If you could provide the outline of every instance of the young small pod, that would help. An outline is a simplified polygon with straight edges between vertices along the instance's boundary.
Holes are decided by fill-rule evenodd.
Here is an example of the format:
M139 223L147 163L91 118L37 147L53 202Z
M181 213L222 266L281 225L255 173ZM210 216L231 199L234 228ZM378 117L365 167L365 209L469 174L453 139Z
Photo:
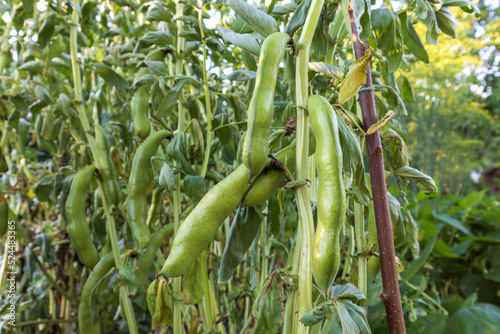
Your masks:
M248 130L243 146L242 158L245 165L249 170L249 181L261 172L269 160L268 155L269 153L268 140L269 133L274 113L274 98L279 66L284 56L286 50L286 46L290 39L290 36L284 33L276 32L267 37L262 46L259 61L259 65L257 70L255 88L248 109Z
M337 119L333 109L326 99L320 96L310 96L307 106L312 130L316 139L316 153L315 158L318 175L318 185L317 214L318 220L315 235L312 264L315 281L322 290L326 291L332 284L337 274L340 264L340 249L339 238L346 211L346 193L343 181L342 172L343 161L341 148L339 139Z
M103 129L99 124L95 126L96 139L96 143L98 154L95 160L96 165L102 178L104 192L108 197L112 204L117 205L120 201L120 191L121 191L119 186L115 167L111 158L109 146L107 137Z

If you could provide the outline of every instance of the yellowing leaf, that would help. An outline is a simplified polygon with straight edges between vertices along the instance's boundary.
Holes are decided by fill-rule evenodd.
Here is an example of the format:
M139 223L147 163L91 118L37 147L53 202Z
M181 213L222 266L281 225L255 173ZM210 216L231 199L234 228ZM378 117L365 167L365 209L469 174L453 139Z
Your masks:
M367 67L369 66L372 55L371 50L366 50L365 55L357 60L351 65L348 73L341 85L339 95L339 103L343 104L351 99L357 92L360 86L366 83L366 77Z

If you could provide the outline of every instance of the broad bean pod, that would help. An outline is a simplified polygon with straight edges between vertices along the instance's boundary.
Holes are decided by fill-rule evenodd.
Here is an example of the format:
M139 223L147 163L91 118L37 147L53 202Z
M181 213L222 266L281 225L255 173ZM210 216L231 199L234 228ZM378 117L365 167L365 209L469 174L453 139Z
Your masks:
M137 136L143 139L149 136L151 128L149 113L149 85L143 85L137 89L132 98L131 107L132 121L134 132ZM165 54L164 50L159 49L151 52L147 55L145 60L150 61L161 61L165 58ZM143 76L149 73L147 66L139 69L135 76L135 82Z
M90 306L90 299L91 293L94 288L99 282L115 265L115 263L112 252L110 252L103 256L97 264L85 283L81 291L81 293L78 311L78 317L79 333L84 334L101 334L99 322L92 324L92 318Z
M153 263L157 251L163 242L166 238L174 233L174 224L170 223L160 228L154 232L152 236L149 244L144 252L139 259L137 272L137 277L142 284L146 286L149 271Z
M242 164L223 180L209 190L190 214L186 218L175 235L170 252L162 269L158 274L172 277L176 277L184 274L193 262L214 238L214 236L222 223L240 203L244 195L250 186L248 183L249 172L245 165Z
M243 162L249 170L249 182L264 169L267 163L269 154L268 139L270 128L274 113L274 98L279 66L284 56L287 44L290 40L290 36L284 33L276 32L267 37L262 46L259 61L259 65L257 71L255 87L248 109L248 120L247 135L244 142L242 156Z
M286 177L282 170L275 168L271 166L267 166L255 180L245 195L242 201L242 207L248 207L260 205L269 200L281 183L286 180ZM295 171L296 165L296 143L294 142L274 155L276 159L283 164L285 164L291 174ZM315 140L312 136L309 143L309 156L315 153Z
M96 169L95 166L91 165L77 173L72 182L69 194L65 206L65 212L68 225L68 232L82 263L89 268L93 268L96 264L98 260L98 255L97 250L91 238L89 226L85 217L86 205L85 196L93 177L93 175Z
M320 96L311 96L307 104L312 129L316 140L316 166L318 174L317 218L318 216L313 253L312 267L315 280L319 287L325 291L331 286L337 274L340 264L340 251L339 236L346 213L346 193L343 181L342 172L343 162L338 131L337 119L333 109L326 99Z
M146 223L148 216L148 208L146 196L150 178L149 171L151 159L157 151L161 141L170 136L171 132L167 130L163 130L151 134L138 148L134 156L130 175L129 184L128 201L129 221L133 235L140 248L144 248L148 245L151 235L149 228Z
M103 129L100 125L95 125L96 139L96 144L98 153L95 160L96 165L102 177L104 192L112 203L117 206L120 201L120 189L114 164L111 159L110 151L107 137Z

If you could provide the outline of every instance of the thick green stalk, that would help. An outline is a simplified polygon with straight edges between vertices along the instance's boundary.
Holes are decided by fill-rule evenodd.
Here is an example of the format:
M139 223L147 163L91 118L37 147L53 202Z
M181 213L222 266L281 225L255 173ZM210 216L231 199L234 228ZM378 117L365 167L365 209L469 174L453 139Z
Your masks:
M364 228L364 215L363 211L364 207L360 204L354 201L355 232L357 249L358 254L359 253L363 252L366 248ZM358 288L366 297L367 291L367 256L363 253L358 256Z
M110 204L103 190L104 189L102 181L99 181L99 186L101 190L101 195L102 205L105 213L106 219L106 225L108 234L112 249L114 261L118 271L123 265L121 257L121 253L119 248L118 239L116 232L116 226L112 215L109 209ZM135 317L131 300L129 297L129 290L127 285L122 285L119 292L121 303L123 306L129 330L129 333L134 334L138 333Z
M181 56L185 46L185 39L179 36L183 29L183 22L179 19L177 22L177 46L176 44L177 57L175 65L176 75L181 75L182 73L184 63ZM180 174L177 174L175 179L176 189L173 195L174 217L174 235L178 231L180 224L179 218L181 210L180 178ZM176 299L174 300L173 319L173 328L174 334L180 334L183 332L181 315L182 301ZM185 128L185 109L183 105L183 92L181 92L179 101L178 102L178 132L179 134L183 132ZM181 277L177 277L173 279L173 289L175 295L180 296L181 294ZM179 17L183 15L183 10L184 6L181 2L177 2L176 7L176 16Z
M310 7L299 41L300 47L296 62L296 103L298 107L297 112L297 139L296 152L297 179L304 179L308 178L308 172L309 124L308 115L305 109L307 103L308 93L308 69L309 53L312 40L324 2L324 0L313 0ZM299 187L296 191L296 199L299 215L299 227L302 239L301 246L301 253L299 275L299 288L298 293L299 307L298 314L299 318L313 307L311 299L312 293L312 272L311 261L314 230L312 211L309 196L309 192L307 187ZM305 326L299 321L298 324L298 333L308 333L310 328Z
M207 54L206 41L202 17L203 15L203 4L200 9L198 17L201 35L203 48L203 63L202 67L203 75L203 84L205 99L205 109L207 125L207 134L205 154L202 169L201 175L205 176L207 171L210 154L210 151L213 137L212 124L212 114L210 100L210 96L208 84L208 79L206 67Z
M79 19L79 14L75 7L79 6L80 2L79 0L74 1L74 6L72 14L72 21L70 31L70 48L72 67L74 86L74 95L77 105L77 109L81 124L82 124L83 130L87 133L91 130L87 116L83 106L83 100L81 75L77 57L77 38Z

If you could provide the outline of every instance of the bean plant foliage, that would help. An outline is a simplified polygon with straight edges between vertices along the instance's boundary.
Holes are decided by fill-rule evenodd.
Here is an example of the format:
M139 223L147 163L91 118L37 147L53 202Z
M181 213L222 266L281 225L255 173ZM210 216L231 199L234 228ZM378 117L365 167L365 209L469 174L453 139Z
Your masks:
M366 135L381 135L404 316L408 333L495 333L500 322L499 296L500 282L499 260L500 245L498 204L483 191L464 196L439 197L438 181L411 166L411 153L404 142L408 132L399 120L407 116L405 103L413 101L412 83L407 78L414 62L429 62L425 43L437 44L440 33L456 37L455 13L460 11L479 16L477 6L468 0L423 0L385 1L381 7L368 0L321 0L246 2L242 0L215 1L30 1L1 0L0 83L1 142L0 185L2 264L0 268L0 332L21 333L385 333L389 326L381 298L382 282L374 210L365 145ZM173 238L190 215L214 197L214 191L242 167L243 144L247 133L248 110L259 80L265 82L273 73L258 73L264 40L277 31L290 35L283 60L278 68L268 143L270 156L266 166L210 236L211 241L181 277L169 277L161 271L174 245ZM325 291L316 286L307 257L312 258L309 231L314 231L318 214L318 178L313 157L318 141L309 129L305 103L308 95L322 95L333 108L330 117L337 119L342 161L340 182L344 183L347 206L340 237L341 264L333 285ZM216 211L236 198L242 190L230 185L201 215L195 229L206 229ZM379 121L366 130L357 96L362 90L374 90ZM276 175L275 181L262 183L269 195L257 205L244 205L259 177ZM68 201L80 171L93 164L96 168L88 184L79 184L78 208ZM352 45L351 8L358 37L369 46L364 56L355 61ZM81 257L94 248L100 262L85 266ZM368 65L372 67L373 87L364 87ZM13 296L7 279L15 271L16 288ZM406 187L414 183L422 190L416 194ZM424 26L425 35L417 33L416 25ZM79 226L68 213L78 213ZM278 152L291 152L281 161ZM16 305L13 317L9 305Z

